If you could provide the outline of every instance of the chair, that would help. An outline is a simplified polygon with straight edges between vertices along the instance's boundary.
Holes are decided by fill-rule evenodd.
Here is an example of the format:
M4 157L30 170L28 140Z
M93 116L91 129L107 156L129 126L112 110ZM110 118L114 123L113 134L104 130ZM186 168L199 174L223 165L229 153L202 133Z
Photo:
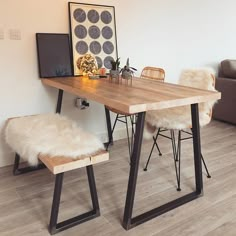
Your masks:
M177 190L180 191L180 179L181 157L181 141L186 140L192 138L192 132L191 115L190 106L183 106L179 107L147 112L146 116L145 133L154 135L156 131L157 132L155 136L153 136L154 143L144 169L146 171L155 145L157 146L157 139L159 135L167 138L171 139L172 145L175 168L177 181ZM180 85L192 87L209 90L215 91L215 78L212 72L202 69L200 70L186 70L182 72L179 82ZM199 121L201 127L207 125L211 121L212 109L214 102L208 102L199 104ZM170 130L170 137L167 136L160 133L160 128L164 128L164 130ZM201 158L203 162L208 178L211 177L208 170L204 159L201 154ZM178 130L177 148L176 146L174 130ZM187 134L187 137L182 138L182 133ZM185 130L190 129L190 132Z
M145 79L149 79L156 80L164 82L165 78L165 73L164 69L160 68L147 66L148 67L144 67L143 69L140 77ZM153 135L154 144L152 148L153 151L155 145L159 153L159 156L163 155L162 154L158 145L156 141L155 143L155 138ZM144 133L144 136L147 135L145 131ZM158 129L158 133L162 130ZM149 129L151 129L153 128L149 126ZM145 125L150 125L148 124L147 124Z
M164 69L160 68L147 66L148 67L144 67L140 76L140 78L151 79L160 81L164 82L165 77L165 73Z
M124 123L126 125L127 139L128 145L129 155L131 155L131 142L129 132L128 118L129 119L131 120L131 114L122 112L122 111L112 108L108 106L105 106L105 110L106 109L114 113L116 113L116 117L113 126L112 125L111 135L109 135L109 139L106 148L107 151L109 147L113 140L113 135L117 122L118 121Z
M135 115L126 113L123 113L123 112L113 108L106 106L104 107L114 113L116 113L116 117L111 131L111 138L110 136L107 146L107 150L113 139L112 135L113 135L114 130L117 123L117 121L124 123L125 123L126 127L127 136L128 148L130 157L131 155L133 143L134 127L136 118ZM165 73L164 69L160 68L147 66L148 67L144 67L140 76L140 78L156 80L160 81L164 81L165 77ZM132 131L131 140L130 138L128 124L128 119L130 119L131 127L132 127ZM160 155L162 154L159 151Z
M50 234L54 234L99 216L100 212L94 174L92 165L98 163L108 160L109 156L100 140L91 134L82 130L72 121L58 114L45 114L43 115L28 116L15 118L10 118L7 122L5 129L5 135L6 141L11 148L16 152L13 170L14 175L22 174L31 171L37 170L46 166L55 176L55 183L49 228ZM64 221L57 224L64 173L81 167L86 167L93 209L87 212ZM29 167L19 168L20 157L29 163ZM39 160L40 160L42 165L38 166Z

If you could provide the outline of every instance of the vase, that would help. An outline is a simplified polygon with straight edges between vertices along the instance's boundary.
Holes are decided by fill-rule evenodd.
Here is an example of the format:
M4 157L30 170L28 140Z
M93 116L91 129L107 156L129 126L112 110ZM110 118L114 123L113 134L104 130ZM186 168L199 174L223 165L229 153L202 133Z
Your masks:
M123 77L121 78L128 80L132 79L132 75L133 76L131 72L127 71L123 71L121 76Z
M119 73L120 75L119 70L110 70L110 79L113 81L119 81Z

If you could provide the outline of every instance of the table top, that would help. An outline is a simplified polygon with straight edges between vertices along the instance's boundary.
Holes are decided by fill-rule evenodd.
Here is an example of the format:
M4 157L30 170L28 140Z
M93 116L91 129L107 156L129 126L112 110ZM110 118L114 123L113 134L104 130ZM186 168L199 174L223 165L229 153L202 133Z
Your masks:
M72 94L89 99L130 114L151 110L155 110L187 105L220 99L221 97L221 93L193 88L169 83L146 79L137 78L133 78L132 82L126 83L126 81L120 78L120 83L114 82L107 78L93 80L86 77L59 77L57 78L46 78L42 79L42 83L45 85L60 89Z

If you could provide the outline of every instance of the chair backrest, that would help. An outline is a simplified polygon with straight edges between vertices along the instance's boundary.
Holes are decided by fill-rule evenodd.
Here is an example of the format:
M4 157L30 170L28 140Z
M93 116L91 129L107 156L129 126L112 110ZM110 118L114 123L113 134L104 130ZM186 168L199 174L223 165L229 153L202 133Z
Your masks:
M186 86L203 89L214 91L216 91L215 88L215 77L213 71L205 69L188 69L186 70L185 70L181 73L179 81L179 84Z
M165 73L164 69L160 68L147 66L148 67L144 67L141 74L140 78L153 79L153 80L164 81L165 77Z
M215 89L215 78L214 73L212 70L206 69L187 69L182 72L180 76L179 83L181 85L197 88L202 89L213 91L217 91ZM212 108L216 101L209 101L211 102L201 103L199 106L199 112L202 112L206 114L211 118L212 114Z

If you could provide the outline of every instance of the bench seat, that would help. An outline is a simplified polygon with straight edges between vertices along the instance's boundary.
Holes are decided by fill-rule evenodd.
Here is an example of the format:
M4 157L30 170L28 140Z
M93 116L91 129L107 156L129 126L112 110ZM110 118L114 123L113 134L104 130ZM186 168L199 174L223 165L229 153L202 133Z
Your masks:
M100 216L100 212L94 174L93 169L93 165L108 160L109 156L108 152L104 150L104 146L100 140L95 136L79 128L75 122L65 117L58 114L44 114L38 115L11 118L6 121L5 134L6 141L12 149L16 152L13 170L13 174L17 175L41 169L41 168L46 167L55 175L55 183L49 228L50 234L54 234L94 218ZM78 169L86 166L89 187L92 203L92 210L58 223L58 216L64 173L73 170ZM28 162L29 166L21 168L19 168L21 157ZM38 162L39 159L41 163Z
M109 160L109 155L107 151L99 151L99 152L93 155L86 155L77 159L70 158L61 156L59 157L53 157L46 155L39 154L39 158L53 174L57 174L80 168L87 166L96 164L105 161Z

